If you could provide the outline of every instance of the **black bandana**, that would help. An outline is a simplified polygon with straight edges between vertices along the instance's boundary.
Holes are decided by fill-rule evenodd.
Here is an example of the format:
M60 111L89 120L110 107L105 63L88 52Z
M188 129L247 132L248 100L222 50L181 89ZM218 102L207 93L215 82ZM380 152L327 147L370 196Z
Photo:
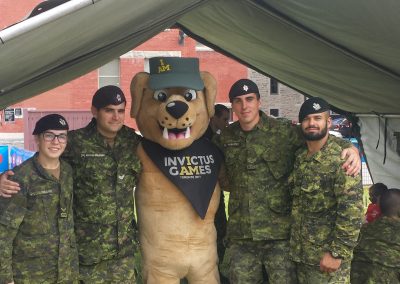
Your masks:
M170 150L163 147L158 144L146 139L142 139L142 146L146 153L150 158L171 182L178 187L190 202L195 210L202 219L205 217L217 180L223 156L217 147L208 139L200 138L192 143L190 147L180 150Z

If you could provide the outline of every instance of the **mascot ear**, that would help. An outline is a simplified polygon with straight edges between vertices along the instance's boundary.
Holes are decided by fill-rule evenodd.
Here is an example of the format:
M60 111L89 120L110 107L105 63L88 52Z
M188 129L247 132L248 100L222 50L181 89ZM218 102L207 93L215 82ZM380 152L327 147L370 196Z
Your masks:
M204 83L204 93L209 117L212 117L214 114L214 105L217 93L217 83L215 79L209 72L203 71L201 72L200 73L201 77Z
M146 88L148 88L148 86L149 74L145 72L138 72L134 77L131 82L130 88L132 103L130 114L131 118L136 118L140 108L142 98Z

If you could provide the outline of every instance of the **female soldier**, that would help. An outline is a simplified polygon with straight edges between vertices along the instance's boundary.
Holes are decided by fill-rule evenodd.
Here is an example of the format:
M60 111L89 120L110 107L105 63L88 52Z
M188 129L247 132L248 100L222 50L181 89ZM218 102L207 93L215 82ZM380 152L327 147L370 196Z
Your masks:
M72 193L73 183L71 167L59 158L66 148L68 124L63 116L56 114L51 114L41 118L36 124L33 132L39 151L31 158L13 169L14 174L11 178L20 184L21 190L10 199L0 199L0 283L78 283L78 257L75 242L72 205Z

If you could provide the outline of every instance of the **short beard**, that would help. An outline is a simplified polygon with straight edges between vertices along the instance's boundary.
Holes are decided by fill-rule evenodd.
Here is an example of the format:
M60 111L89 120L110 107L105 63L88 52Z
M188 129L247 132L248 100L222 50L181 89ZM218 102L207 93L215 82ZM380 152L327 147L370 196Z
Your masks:
M302 132L305 139L305 140L310 141L318 141L324 138L327 134L328 131L327 126L327 125L318 133L305 133L304 130Z

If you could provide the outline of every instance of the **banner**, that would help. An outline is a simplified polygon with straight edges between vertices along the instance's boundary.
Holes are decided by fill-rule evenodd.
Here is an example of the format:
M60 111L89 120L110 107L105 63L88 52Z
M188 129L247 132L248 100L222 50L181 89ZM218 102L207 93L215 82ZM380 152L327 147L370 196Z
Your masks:
M365 163L366 162L364 153L362 151L356 138L349 138L351 139L346 139L348 140L359 150L361 158L362 163Z
M12 146L10 148L10 169L11 169L20 164L31 157L36 153L31 151L30 151Z

